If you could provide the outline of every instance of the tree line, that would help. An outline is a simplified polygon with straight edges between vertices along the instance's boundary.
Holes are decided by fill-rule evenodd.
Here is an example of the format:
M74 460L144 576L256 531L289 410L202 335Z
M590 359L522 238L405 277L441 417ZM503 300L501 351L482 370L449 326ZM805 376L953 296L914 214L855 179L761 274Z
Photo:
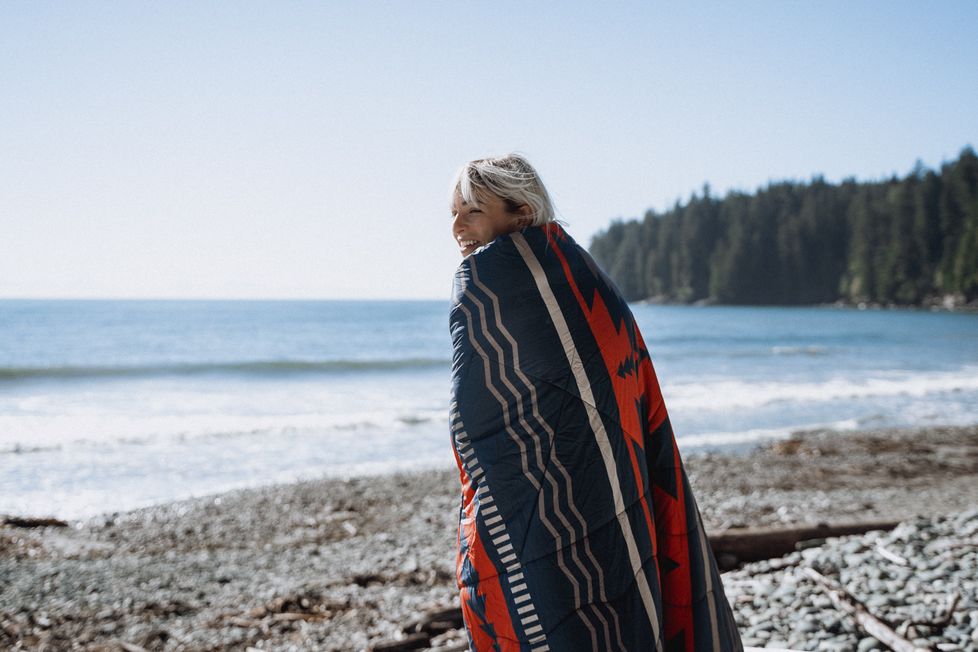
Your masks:
M969 146L954 160L933 171L918 163L906 177L863 183L851 178L834 185L818 175L809 182L774 182L753 193L731 192L719 199L711 194L709 185L664 213L648 210L642 219L617 220L593 239L589 250L629 301L650 298L676 302L704 301L731 304L814 304L840 301L908 305L933 302L950 295L960 302L978 300L978 157Z

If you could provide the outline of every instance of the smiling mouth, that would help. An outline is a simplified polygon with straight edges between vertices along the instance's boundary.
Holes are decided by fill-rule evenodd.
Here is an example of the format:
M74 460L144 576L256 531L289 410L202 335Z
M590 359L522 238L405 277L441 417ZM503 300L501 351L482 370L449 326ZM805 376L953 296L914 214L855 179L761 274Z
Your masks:
M475 248L481 245L478 240L460 240L459 245L460 249L464 252L469 249Z

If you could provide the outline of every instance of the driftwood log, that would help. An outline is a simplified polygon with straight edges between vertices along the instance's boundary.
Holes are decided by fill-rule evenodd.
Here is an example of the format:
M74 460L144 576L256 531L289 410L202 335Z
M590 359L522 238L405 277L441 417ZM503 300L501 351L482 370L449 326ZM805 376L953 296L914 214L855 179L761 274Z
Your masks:
M443 632L461 628L463 625L463 620L461 610L455 607L450 608L429 610L420 618L407 624L403 627L403 631L410 633L426 633L430 635L436 635Z
M430 634L425 633L415 633L407 635L403 638L396 641L381 643L374 645L369 649L373 652L404 652L412 650L425 650L429 648L431 640Z
M866 521L858 522L828 524L822 523L784 528L770 527L748 528L733 528L717 533L708 534L711 546L721 570L731 570L745 563L783 556L794 551L800 542L812 540L820 540L830 537L845 536L877 530L885 531L894 529L899 521Z
M463 625L463 620L461 609L456 607L427 610L421 617L408 623L402 627L405 637L398 640L376 644L370 648L371 652L405 652L411 650L417 650L428 649L432 637L449 631L462 629ZM449 647L439 647L440 652L452 652L456 648ZM466 644L456 649L460 652L469 649Z
M779 557L794 551L800 542L812 540L821 540L828 537L858 534L876 530L890 530L896 527L898 521L871 521L831 524L821 523L812 525L783 528L768 527L752 528L735 528L707 535L721 570L730 570L748 562ZM432 637L444 632L463 628L463 621L460 607L428 611L419 618L403 626L404 638L374 645L371 649L376 652L404 652L410 650L427 649Z
M865 605L851 594L841 585L811 568L804 568L803 572L817 583L828 595L837 609L850 615L865 632L883 643L895 652L927 652L933 648L921 648L899 635L885 623L873 616Z
M2 524L13 527L27 528L48 527L68 527L68 523L62 520L53 518L41 518L25 517L7 516L3 517Z

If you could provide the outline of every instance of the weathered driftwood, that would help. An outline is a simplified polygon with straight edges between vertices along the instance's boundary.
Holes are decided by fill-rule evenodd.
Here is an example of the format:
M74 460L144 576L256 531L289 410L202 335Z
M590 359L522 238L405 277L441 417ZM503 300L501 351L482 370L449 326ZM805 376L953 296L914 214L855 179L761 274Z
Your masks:
M923 648L916 646L910 641L900 636L886 624L871 614L864 604L851 594L841 585L811 568L804 568L803 572L817 583L829 596L836 608L852 616L860 627L870 635L885 644L895 652L927 652L931 648Z
M405 625L402 630L407 633L426 633L430 635L434 635L452 630L459 629L463 626L463 621L461 609L457 607L429 610L418 619Z
M909 566L909 561L903 557L891 551L878 539L875 543L875 548L878 554L888 560L902 566Z
M22 517L8 516L3 518L3 524L15 527L27 528L44 527L68 527L68 523L62 520L53 518L44 518Z
M946 597L945 603L944 614L942 618L932 621L911 621L911 624L917 626L924 626L933 629L942 630L952 623L954 611L962 595L956 591Z
M783 528L769 527L729 529L719 533L707 534L721 570L733 569L744 563L782 556L795 550L798 543L806 540L863 533L876 530L890 530L896 527L898 521L871 521L863 522L831 524L821 523L814 525ZM404 625L401 630L407 635L404 639L374 645L371 649L380 652L396 652L423 649L432 636L463 627L461 609L456 607L428 611L419 618Z
M942 628L948 626L952 621L954 611L961 597L960 593L954 591L947 599L944 618L934 624L934 626Z
M456 607L427 610L421 617L406 624L402 627L402 631L406 634L405 638L394 641L384 642L370 647L371 652L404 652L410 650L428 649L432 637L449 631L461 629L463 625L463 619L461 609ZM437 649L449 652L452 648L440 647ZM460 650L468 649L467 644L458 648Z
M824 523L783 528L773 527L743 528L734 528L708 535L713 551L721 570L729 570L737 567L744 563L778 557L793 552L799 543L807 540L864 533L876 530L890 530L896 527L899 521L869 521L864 522L836 523L832 524Z
M118 641L117 643L120 648L125 652L150 652L145 648L136 644L123 641Z
M426 633L415 633L407 635L403 638L396 641L385 642L374 645L370 648L371 652L402 652L427 649L430 644L430 635Z

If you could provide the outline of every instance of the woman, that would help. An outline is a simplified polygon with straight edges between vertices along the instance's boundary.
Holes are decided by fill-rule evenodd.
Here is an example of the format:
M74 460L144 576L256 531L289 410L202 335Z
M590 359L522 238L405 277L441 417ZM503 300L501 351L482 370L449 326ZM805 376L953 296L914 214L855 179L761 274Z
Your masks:
M524 157L512 155L469 162L459 170L452 187L453 236L464 258L456 273L450 328L454 344L451 427L462 486L456 577L471 649L482 650L741 650L742 646L676 445L648 352L626 302L594 262L555 221L551 200L537 173Z

